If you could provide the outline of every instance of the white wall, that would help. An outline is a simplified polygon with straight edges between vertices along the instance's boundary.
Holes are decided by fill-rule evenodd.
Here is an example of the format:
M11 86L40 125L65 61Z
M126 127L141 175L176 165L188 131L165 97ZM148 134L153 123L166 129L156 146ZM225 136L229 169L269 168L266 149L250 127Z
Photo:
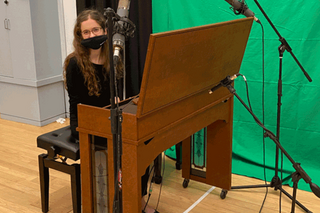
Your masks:
M72 45L73 35L73 28L76 18L76 0L17 0L15 1L9 1L9 5L0 4L1 19L0 22L4 24L6 20L10 19L10 29L2 28L0 30L3 35L3 41L7 44L6 48L0 50L0 118L40 126L53 122L60 117L64 117L69 108L65 90L63 88L63 63L66 56L73 51ZM11 57L1 57L7 55Z
M68 54L70 54L73 50L73 30L77 15L76 8L76 0L58 0L59 20L60 25L61 47L62 53L62 58L65 59ZM69 117L69 105L67 91L63 90L65 91L65 106L66 116Z

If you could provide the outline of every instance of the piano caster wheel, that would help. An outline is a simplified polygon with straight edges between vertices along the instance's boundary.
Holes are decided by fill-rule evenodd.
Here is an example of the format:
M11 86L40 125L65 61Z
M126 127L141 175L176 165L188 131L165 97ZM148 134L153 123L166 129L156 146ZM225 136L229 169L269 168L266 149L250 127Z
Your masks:
M187 188L188 187L189 179L184 179L183 184L182 184L184 188Z
M228 192L228 191L223 189L220 194L220 198L223 199L225 199Z

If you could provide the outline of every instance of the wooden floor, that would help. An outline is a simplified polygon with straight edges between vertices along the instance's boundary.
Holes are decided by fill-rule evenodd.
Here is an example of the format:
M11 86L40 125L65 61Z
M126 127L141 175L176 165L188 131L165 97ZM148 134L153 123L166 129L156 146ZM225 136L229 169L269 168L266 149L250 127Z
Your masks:
M54 123L41 127L34 126L0 119L0 212L7 213L36 213L41 212L38 171L38 155L45 151L36 147L36 136L68 125L68 121L64 124ZM213 188L208 185L199 183L191 180L187 188L182 187L183 180L181 176L181 171L175 170L174 161L166 157L164 176L158 208L158 211L162 213L178 213L182 212L201 213L214 212L225 213L234 212L238 213L259 212L266 190L266 188L233 190L228 192L227 196L223 201L220 197L221 189L215 188L207 194L207 191ZM68 213L72 211L70 180L69 175L64 174L50 169L50 203L49 207L51 213ZM308 208L312 212L320 212L320 200L312 193L298 190L297 199ZM269 192L262 212L279 212L279 192L269 188ZM233 185L263 184L263 181L236 175L232 176ZM150 205L156 207L159 196L160 186L154 183L153 192L150 199ZM282 195L282 212L291 212L291 201L286 196ZM284 187L291 195L292 189L288 187ZM301 208L297 207L295 212L304 212Z

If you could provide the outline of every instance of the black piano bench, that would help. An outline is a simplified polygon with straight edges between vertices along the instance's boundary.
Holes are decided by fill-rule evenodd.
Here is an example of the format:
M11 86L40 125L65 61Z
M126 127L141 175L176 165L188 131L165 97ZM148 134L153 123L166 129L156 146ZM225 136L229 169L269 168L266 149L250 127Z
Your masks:
M69 126L63 128L41 135L37 137L37 147L47 150L47 154L41 154L38 156L39 164L40 183L41 193L41 200L42 212L48 212L49 206L49 168L52 169L72 175L71 176L71 187L72 193L73 213L81 213L81 195L80 172L80 164L76 163L71 165L67 164L66 160L69 158L75 161L80 159L79 147L79 143L71 136L71 130Z

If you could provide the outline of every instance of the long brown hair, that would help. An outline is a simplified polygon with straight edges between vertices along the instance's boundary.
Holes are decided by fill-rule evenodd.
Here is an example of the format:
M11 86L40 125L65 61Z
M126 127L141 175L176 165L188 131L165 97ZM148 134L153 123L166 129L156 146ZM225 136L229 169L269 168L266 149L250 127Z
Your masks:
M74 51L66 57L64 64L63 74L64 78L64 85L67 90L66 77L66 70L72 57L75 57L83 75L85 80L85 83L89 91L89 95L92 96L92 95L99 96L100 94L99 81L107 80L109 73L110 68L109 64L108 43L109 42L105 42L101 49L100 57L105 58L103 73L105 79L97 79L95 73L95 69L89 58L90 49L80 44L83 39L81 31L81 23L89 19L90 18L96 21L100 25L104 32L106 31L106 21L103 15L98 11L94 9L88 9L83 11L78 15L74 29L73 33L74 37L73 43Z

